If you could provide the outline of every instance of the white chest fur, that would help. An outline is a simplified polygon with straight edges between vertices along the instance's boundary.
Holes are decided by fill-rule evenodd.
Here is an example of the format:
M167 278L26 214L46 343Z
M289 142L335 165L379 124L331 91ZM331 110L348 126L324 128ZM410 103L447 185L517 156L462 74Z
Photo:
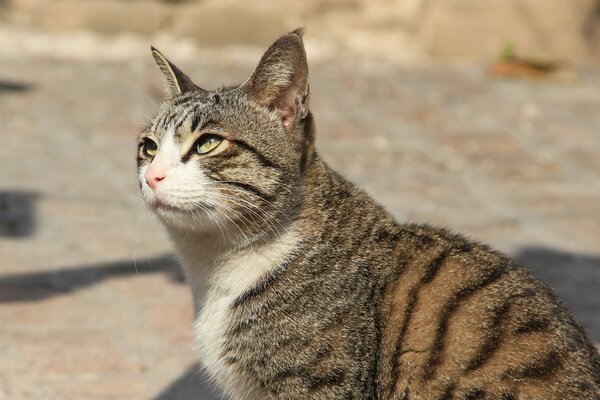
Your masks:
M201 246L177 245L185 268L188 280L191 285L197 311L194 326L196 344L202 365L214 383L230 397L236 399L249 399L261 396L254 390L251 382L243 382L227 362L222 357L225 340L225 332L228 326L231 306L238 297L256 285L266 274L279 266L295 252L299 245L300 239L296 231L290 229L277 240L255 248L217 257L211 257L204 254L193 254L201 252Z

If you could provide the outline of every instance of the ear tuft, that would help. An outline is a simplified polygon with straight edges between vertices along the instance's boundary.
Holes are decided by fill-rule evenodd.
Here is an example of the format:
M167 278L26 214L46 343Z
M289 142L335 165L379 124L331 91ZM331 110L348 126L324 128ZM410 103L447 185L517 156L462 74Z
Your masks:
M167 89L170 96L171 97L190 91L199 90L200 88L195 85L190 78L186 75L173 64L158 50L151 45L151 51L154 58L165 78Z
M285 129L289 130L296 119L303 119L308 113L308 69L305 50L302 40L303 29L299 28L281 37L269 47L261 59L252 76L241 86L244 91L254 98L262 105L277 112Z

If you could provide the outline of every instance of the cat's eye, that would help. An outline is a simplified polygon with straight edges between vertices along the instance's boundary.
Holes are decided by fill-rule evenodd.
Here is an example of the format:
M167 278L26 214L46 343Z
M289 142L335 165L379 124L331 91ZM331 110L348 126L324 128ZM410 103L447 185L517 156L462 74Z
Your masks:
M143 141L142 147L142 151L145 156L149 158L153 157L157 154L158 147L157 143L151 139L147 138Z
M219 136L211 134L203 135L196 143L195 151L199 154L205 154L211 151L217 147L221 143L223 139Z

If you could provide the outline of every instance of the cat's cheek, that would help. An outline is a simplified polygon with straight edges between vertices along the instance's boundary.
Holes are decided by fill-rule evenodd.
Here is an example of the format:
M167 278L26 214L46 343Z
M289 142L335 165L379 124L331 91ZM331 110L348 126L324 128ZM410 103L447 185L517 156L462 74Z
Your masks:
M150 187L148 185L145 178L145 175L148 168L149 164L148 165L142 166L139 170L138 178L141 192L142 194L143 199L148 203L154 198L154 194Z

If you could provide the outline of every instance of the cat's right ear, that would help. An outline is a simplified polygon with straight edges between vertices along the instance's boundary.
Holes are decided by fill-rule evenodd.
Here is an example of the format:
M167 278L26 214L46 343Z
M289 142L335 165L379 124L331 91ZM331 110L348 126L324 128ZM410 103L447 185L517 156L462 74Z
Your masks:
M200 90L200 88L193 83L191 79L180 70L165 57L162 53L152 46L151 47L152 54L156 62L165 78L166 84L170 97L182 94L186 92Z

